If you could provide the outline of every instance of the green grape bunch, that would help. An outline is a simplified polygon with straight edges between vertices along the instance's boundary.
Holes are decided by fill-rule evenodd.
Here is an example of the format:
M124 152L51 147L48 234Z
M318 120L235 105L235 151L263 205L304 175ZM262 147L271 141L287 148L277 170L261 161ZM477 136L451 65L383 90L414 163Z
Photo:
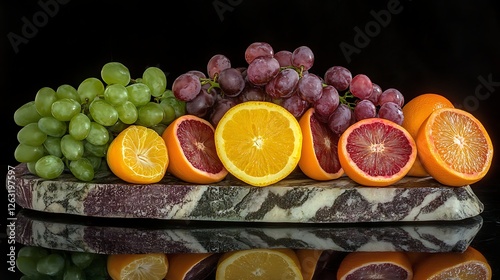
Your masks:
M64 83L57 88L45 87L40 88L33 99L19 107L14 114L14 122L21 127L17 134L18 145L14 152L15 159L21 163L26 163L30 172L44 179L55 179L65 172L69 172L80 181L92 181L96 172L107 168L106 155L107 149L113 138L129 125L142 125L153 129L161 134L170 123L179 116L186 114L185 102L177 99L167 85L167 79L165 73L157 67L149 67L144 70L141 77L132 80L129 69L123 63L112 61L103 65L100 72L100 78L90 77L85 79L76 87Z

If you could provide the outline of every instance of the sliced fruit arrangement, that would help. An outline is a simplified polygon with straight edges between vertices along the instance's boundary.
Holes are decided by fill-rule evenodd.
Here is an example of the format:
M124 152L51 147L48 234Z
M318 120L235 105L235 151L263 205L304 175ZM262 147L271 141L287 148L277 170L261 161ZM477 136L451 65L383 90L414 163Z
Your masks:
M135 280L158 279L164 279L167 274L169 267L169 263L167 255L163 253L145 253L141 254L112 254L107 257L107 270L112 280Z
M412 264L405 252L352 252L347 254L341 262L337 271L337 279L341 280L354 279L390 279L413 280L413 271Z

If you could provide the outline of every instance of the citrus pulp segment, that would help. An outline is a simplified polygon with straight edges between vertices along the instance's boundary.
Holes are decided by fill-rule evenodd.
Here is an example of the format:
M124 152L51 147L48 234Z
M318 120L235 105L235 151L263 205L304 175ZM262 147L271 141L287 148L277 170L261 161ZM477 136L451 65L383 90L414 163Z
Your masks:
M109 276L114 280L160 280L165 278L169 268L169 264L167 256L162 253L147 253L143 254L112 254L107 257L107 268Z
M347 254L341 262L337 271L337 280L360 279L392 279L409 280L413 279L413 269L410 261L404 252L396 251L392 252L352 252Z

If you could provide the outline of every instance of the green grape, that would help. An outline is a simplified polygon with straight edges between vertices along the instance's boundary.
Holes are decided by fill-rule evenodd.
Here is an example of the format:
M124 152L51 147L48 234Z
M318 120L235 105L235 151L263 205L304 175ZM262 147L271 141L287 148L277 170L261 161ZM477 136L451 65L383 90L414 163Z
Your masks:
M79 159L74 161L70 161L69 168L72 174L78 179L82 181L91 181L94 177L94 170L91 162L86 158L83 157Z
M102 157L95 156L91 155L85 155L85 158L88 159L91 164L94 171L100 170L98 169L100 168L102 161Z
M118 114L119 119L122 122L126 124L132 124L136 122L138 117L138 112L136 107L131 101L127 101L122 104L115 107L116 110Z
M128 100L128 92L124 85L118 84L112 84L108 86L107 86L104 92L104 99L110 104L114 106L117 106L122 104Z
M73 99L65 98L56 101L52 104L51 108L52 116L56 119L60 121L70 121L72 117L73 117L78 114L81 110L81 104L77 101Z
M87 141L85 141L84 145L85 153L84 151L85 157L93 156L101 158L106 156L107 150L109 146L110 145L106 142L105 144L99 145L95 145Z
M84 149L83 141L74 139L72 135L66 134L68 135L63 136L61 140L61 150L64 157L69 160L72 161L80 159L83 155Z
M47 179L54 179L58 177L63 173L64 169L64 163L61 158L51 155L45 155L38 160L35 165L35 170L37 175L42 178Z
M178 98L172 97L167 97L169 98L165 98L160 101L160 105L162 103L170 105L174 110L175 112L175 118L177 118L181 116L186 114L186 103L183 101L176 99Z
M144 126L149 127L151 127L159 123L163 120L163 116L164 114L163 109L160 104L159 104L155 102L149 102L149 103L145 105L140 107L138 110L138 118L137 123Z
M63 276L63 280L75 280L86 279L84 271L80 268L76 266L72 265L70 265L70 266L66 268Z
M68 131L71 136L73 136L74 139L78 140L82 140L86 138L90 131L90 127L91 121L86 115L82 113L79 113L76 115L70 120L69 125Z
M130 71L126 66L119 62L108 62L102 67L101 72L101 77L103 81L109 85L112 84L119 84L125 86L129 85L130 79Z
M163 118L161 122L161 123L169 125L176 117L176 113L174 107L169 104L165 102L159 102L160 106L163 108L164 114Z
M36 94L35 99L35 103L36 109L41 116L51 116L51 107L52 105L57 99L56 93L52 88L48 87L42 87Z
M85 140L94 145L98 146L107 144L108 141L110 137L108 130L102 125L98 123L94 122L91 122L91 127L90 131Z
M59 137L47 136L47 138L43 144L44 147L48 154L53 155L60 158L64 156L63 155L61 149L61 138Z
M162 123L158 123L160 124L157 124L151 127L151 129L153 129L155 131L161 136L167 127L167 125Z
M109 275L107 269L106 262L107 264L107 255L100 254L96 254L92 262L85 270L86 279L90 279L94 280L99 279L109 279Z
M108 128L109 131L113 134L118 134L130 125L124 123L120 120L118 120L115 124Z
M64 85L60 85L56 90L56 95L58 99L69 98L69 99L73 99L80 103L81 102L80 97L78 94L77 89L76 90L73 86L66 84L62 84Z
M99 79L92 77L90 77L81 82L77 89L78 95L80 96L80 100L82 104L87 104L91 102L98 96L103 94L104 90L104 84Z
M56 253L52 253L48 255L43 257L37 262L36 266L36 270L40 273L46 275L54 276L62 272L64 268L65 264L65 260L63 256L60 254Z
M28 256L18 256L16 260L16 265L18 270L23 274L34 279L38 279L41 275L37 270L37 262L39 258Z
M172 90L170 89L168 89L164 91L160 98L165 99L163 98L167 98L174 97L175 99L175 96Z
M136 107L139 107L144 105L151 101L151 90L146 84L138 82L127 86L128 96L128 100L133 103Z
M34 257L32 258L38 259L49 254L49 251L46 249L41 247L35 246L23 246L23 247L19 249L18 256L18 257L23 256Z
M67 125L65 122L61 121L58 120L53 117L42 117L38 122L38 126L40 130L49 136L57 137L61 137L66 134L67 130Z
M14 156L17 161L25 163L30 162L36 161L41 158L44 154L44 150L43 146L31 146L23 144L19 144L16 148L14 152Z
M36 109L35 101L29 101L18 108L14 113L14 120L16 124L20 126L24 126L30 123L36 123L42 117L38 112Z
M43 144L47 137L47 134L41 131L39 128L37 123L30 123L19 130L17 134L17 138L18 142L24 144L32 146L38 146Z
M38 175L36 173L35 164L36 166L36 161L32 161L34 162L27 162L26 164L29 172L34 175Z
M78 267L82 269L83 269L89 266L92 262L93 261L96 254L88 252L72 252L71 255L71 259L73 263L74 264Z
M160 69L157 67L149 67L143 72L142 81L142 82L148 86L150 88L152 96L157 97L161 96L166 89L167 83L166 76L164 72Z
M118 119L118 113L114 107L106 101L101 99L98 99L93 101L90 105L89 110L92 117L94 121L104 126L110 126L116 123Z

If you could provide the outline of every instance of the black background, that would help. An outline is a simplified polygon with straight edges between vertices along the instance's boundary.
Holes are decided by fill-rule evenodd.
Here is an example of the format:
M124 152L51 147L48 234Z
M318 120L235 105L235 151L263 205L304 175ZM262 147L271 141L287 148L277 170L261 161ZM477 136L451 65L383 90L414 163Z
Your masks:
M2 171L9 165L17 165L12 153L17 145L16 134L19 129L13 122L13 113L19 106L33 99L38 89L45 86L56 88L63 83L77 86L84 79L91 76L98 77L103 64L110 61L120 61L130 69L133 77L139 77L147 66L156 66L167 72L168 88L176 76L193 69L206 71L206 64L212 55L220 53L229 57L234 66L245 66L244 49L252 42L263 41L270 43L276 51L283 49L291 50L302 45L308 45L315 54L315 64L310 71L322 76L327 68L334 65L341 65L350 69L353 74L364 73L383 88L393 87L400 90L407 100L426 92L439 93L475 115L485 126L496 146L498 142L498 129L500 78L500 6L496 1L414 1L407 0L369 1L263 1L238 0L182 1L95 1L62 0L20 1L9 0L0 2L1 35L0 62L1 109L2 119L1 157ZM496 203L498 183L495 177L499 172L497 155L487 177L473 186L484 199ZM397 12L390 15L381 26L373 14L386 14L390 5L397 6ZM342 51L340 44L349 45L359 50L348 57ZM10 40L14 36L22 36L26 40L16 45ZM498 231L485 233L489 240L498 236ZM361 41L358 29L371 35ZM498 248L496 239L488 243ZM486 87L484 81L490 81Z

